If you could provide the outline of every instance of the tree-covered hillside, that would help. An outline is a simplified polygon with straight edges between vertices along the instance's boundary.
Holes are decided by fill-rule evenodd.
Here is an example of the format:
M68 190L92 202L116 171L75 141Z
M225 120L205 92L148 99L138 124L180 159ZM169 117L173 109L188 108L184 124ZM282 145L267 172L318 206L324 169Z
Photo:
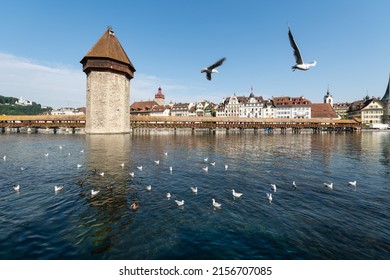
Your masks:
M15 105L19 98L1 96L0 94L0 115L38 115L52 110L52 108L48 107L42 108L42 106L41 105L36 103L37 102L32 102L32 105L25 106L19 105Z

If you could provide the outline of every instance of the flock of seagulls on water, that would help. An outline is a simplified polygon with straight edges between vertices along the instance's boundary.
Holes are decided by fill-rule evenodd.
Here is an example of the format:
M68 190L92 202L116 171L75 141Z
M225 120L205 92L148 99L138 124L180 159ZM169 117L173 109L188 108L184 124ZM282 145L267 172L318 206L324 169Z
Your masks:
M273 200L273 194L271 193L276 193L278 188L276 184L273 183L269 184L270 192L266 192L265 194L269 204L272 204ZM238 192L235 189L231 189L231 192L233 199L240 199L244 193ZM211 205L216 209L222 209L222 203L218 202L213 198L211 198ZM90 190L90 196L93 197L97 196L101 192L100 188L95 190L95 188ZM137 210L140 206L139 201L134 201L129 207L133 210ZM322 184L328 189L333 191L334 187L333 182L326 182ZM64 189L64 185L54 185L54 192L56 193L60 192ZM175 203L180 207L184 206L185 202L184 200L174 199ZM99 172L95 169L91 171L92 173L102 177L106 176L104 172ZM356 180L354 181L349 181L348 186L354 187L356 192L357 182ZM205 163L215 166L215 161L209 162L209 158L207 157L203 159L204 164ZM15 184L12 186L15 192L20 192L21 188L19 184ZM299 189L298 188L296 182L292 180L291 189L295 191ZM198 186L189 188L194 195L198 193ZM152 190L152 184L148 184L144 186L146 191L151 192ZM167 192L165 197L169 200L172 196L171 192ZM143 166L135 166L139 171L143 171ZM76 183L80 186L84 185L84 181L79 181ZM203 171L208 172L208 166L202 167ZM106 188L112 190L113 186L110 183ZM123 162L119 165L122 169L125 167L125 163ZM135 173L133 172L129 172L130 177L134 177ZM160 160L155 160L154 163L159 166ZM82 164L77 164L76 168L78 169L82 167ZM7 161L7 157L5 154L3 157L3 161ZM223 169L227 170L229 165L225 164ZM169 168L171 175L173 170L173 169L171 165ZM164 154L166 157L168 154L166 151ZM45 153L45 157L47 157L49 153ZM82 149L81 153L85 151ZM25 170L22 167L21 170Z
M312 67L316 66L317 62L318 61L314 60L313 61L309 63L305 63L303 59L300 51L296 43L291 31L290 27L288 27L288 36L290 43L290 44L293 49L293 54L295 58L296 64L291 67L293 71L298 70L306 71L310 69ZM203 68L201 69L201 73L205 73L206 75L206 79L210 81L211 79L212 81L212 74L217 73L219 73L218 72L217 68L223 64L226 59L227 58L223 57L211 65Z

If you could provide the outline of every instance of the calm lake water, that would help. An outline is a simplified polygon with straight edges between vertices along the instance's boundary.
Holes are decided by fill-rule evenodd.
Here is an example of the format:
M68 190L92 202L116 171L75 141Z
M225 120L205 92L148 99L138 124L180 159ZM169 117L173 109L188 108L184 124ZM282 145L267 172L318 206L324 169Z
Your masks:
M85 135L21 134L7 133L0 136L0 259L186 259L381 259L390 259L390 132L365 132L350 134L266 134L260 133L235 134L117 135L113 136ZM278 185L271 205L266 194L271 192L270 183ZM139 208L133 212L129 206L135 201L139 201ZM212 198L223 205L219 210L212 206ZM241 198L233 198L232 189L243 194ZM178 207L174 200L185 200L184 207ZM54 192L54 185L64 185L62 191ZM356 189L347 184L355 179L357 183ZM334 189L328 189L323 184L332 182ZM97 195L91 196L92 189L101 191ZM14 184L20 185L19 192L12 189ZM198 187L198 194L193 193L190 187ZM296 181L297 191L292 188L292 181ZM77 181L84 181L84 186L78 186ZM169 199L165 196L168 191L173 196ZM151 192L146 189L146 185L152 185ZM202 169L208 165L208 172Z

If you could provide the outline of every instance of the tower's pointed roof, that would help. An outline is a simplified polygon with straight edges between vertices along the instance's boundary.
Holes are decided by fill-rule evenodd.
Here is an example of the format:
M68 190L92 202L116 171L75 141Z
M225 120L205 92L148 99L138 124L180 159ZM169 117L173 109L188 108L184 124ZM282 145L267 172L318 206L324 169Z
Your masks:
M382 96L382 101L390 101L390 76L389 74L389 79L388 83L387 88L383 97Z
M128 65L135 70L133 65L127 55L116 36L113 30L109 27L103 34L95 44L88 52L85 56L81 61L81 63L87 59L92 58L96 58L111 59Z

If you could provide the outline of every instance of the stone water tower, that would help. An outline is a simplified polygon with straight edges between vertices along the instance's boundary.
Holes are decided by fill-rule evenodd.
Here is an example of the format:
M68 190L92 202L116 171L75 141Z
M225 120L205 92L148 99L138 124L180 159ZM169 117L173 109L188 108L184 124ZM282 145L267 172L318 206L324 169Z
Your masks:
M125 52L112 29L110 26L80 62L83 66L83 70L87 76L86 111L86 123L85 132L88 134L105 134L130 133L130 81L134 76L135 69Z

